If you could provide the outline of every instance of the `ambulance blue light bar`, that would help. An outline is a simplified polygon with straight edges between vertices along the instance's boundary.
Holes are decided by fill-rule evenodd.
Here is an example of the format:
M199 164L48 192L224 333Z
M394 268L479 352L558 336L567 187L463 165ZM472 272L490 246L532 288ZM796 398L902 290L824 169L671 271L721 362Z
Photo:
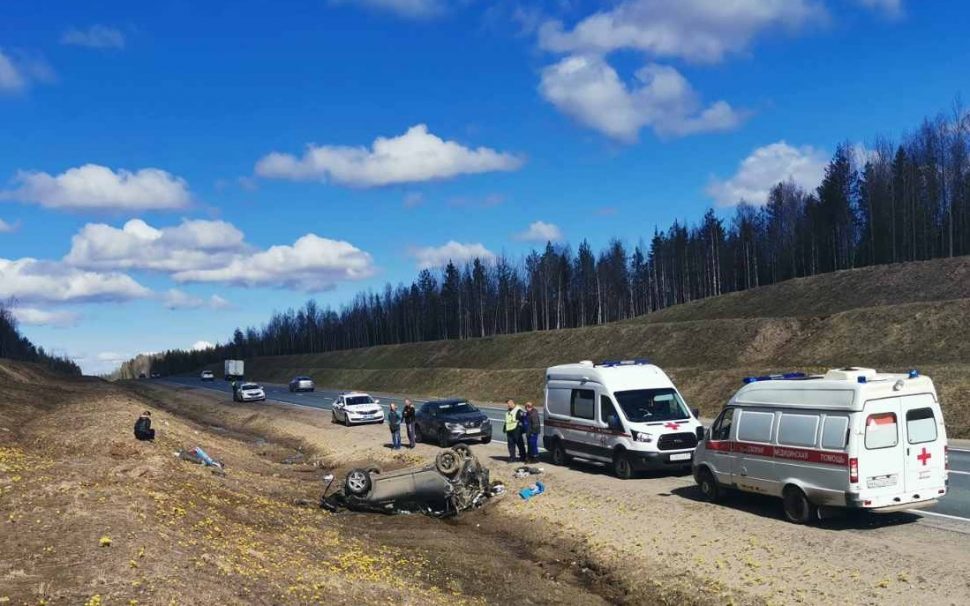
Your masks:
M599 366L604 367L633 366L631 365L648 365L651 363L649 359L641 358L640 359L626 360L607 360L600 363Z
M911 369L908 373L908 377L912 379L918 378L920 375L919 371L916 369Z
M806 377L806 373L800 372L791 372L789 373L768 375L753 377L745 377L743 380L743 384L747 384L764 381L779 380L802 379Z

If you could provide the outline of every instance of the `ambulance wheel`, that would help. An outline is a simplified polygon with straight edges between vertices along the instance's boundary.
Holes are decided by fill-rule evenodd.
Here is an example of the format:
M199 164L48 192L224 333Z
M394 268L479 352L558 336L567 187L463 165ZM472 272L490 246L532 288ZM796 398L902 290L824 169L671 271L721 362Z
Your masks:
M810 502L804 492L799 488L795 486L788 486L783 493L783 507L786 518L791 522L798 524L806 524L817 519L818 508Z
M560 440L557 439L553 444L551 454L553 464L561 466L569 465L570 457L566 452Z
M713 503L720 501L723 497L723 491L717 483L711 471L705 467L698 469L696 480L699 488L705 500Z
M615 454L613 458L613 471L617 478L625 480L633 477L633 468L629 457L625 452L621 451Z

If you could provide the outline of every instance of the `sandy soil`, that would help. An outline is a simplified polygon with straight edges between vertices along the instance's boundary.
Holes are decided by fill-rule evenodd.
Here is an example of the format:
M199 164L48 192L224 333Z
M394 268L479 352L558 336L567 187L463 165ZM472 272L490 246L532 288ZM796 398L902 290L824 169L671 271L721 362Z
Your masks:
M597 466L578 463L568 469L543 464L549 492L529 502L507 497L488 510L487 516L526 522L519 532L531 539L560 539L571 544L578 541L586 549L590 560L619 581L626 599L655 593L672 596L703 595L717 603L757 601L774 604L821 603L877 604L895 603L970 604L970 534L964 526L940 524L907 514L884 516L841 516L814 527L795 526L783 520L778 500L741 496L719 506L702 502L690 476L648 476L625 482L612 478ZM385 426L346 428L329 424L329 412L274 405L266 406L203 408L224 419L242 417L249 424L267 431L279 430L311 447L320 446L354 459L388 460L430 459L437 448L425 445L396 456L384 447L388 437ZM507 481L513 493L530 481L513 479L514 466L504 463L504 444L477 447L479 456L490 462L494 477ZM220 395L189 394L196 403L221 401Z

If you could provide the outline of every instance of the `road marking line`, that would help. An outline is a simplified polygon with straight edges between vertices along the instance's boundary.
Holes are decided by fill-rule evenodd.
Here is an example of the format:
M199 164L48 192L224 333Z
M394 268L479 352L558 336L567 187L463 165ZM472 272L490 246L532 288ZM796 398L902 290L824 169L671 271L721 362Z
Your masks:
M922 510L917 510L911 509L909 510L905 510L906 512L918 515L925 515L959 521L966 522L970 522L970 518L938 513L930 511Z
M966 475L970 475L970 472L964 471L953 470L949 470L948 473L953 474Z
M954 452L965 453L970 454L970 450L966 449L962 449L954 448L950 447L952 448L949 448L949 452Z

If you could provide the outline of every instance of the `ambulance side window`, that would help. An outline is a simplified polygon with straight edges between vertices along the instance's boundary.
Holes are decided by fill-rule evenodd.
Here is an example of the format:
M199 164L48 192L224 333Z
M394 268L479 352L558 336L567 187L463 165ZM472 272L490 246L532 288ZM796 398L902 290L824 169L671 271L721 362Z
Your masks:
M737 436L738 440L745 441L767 443L771 441L772 437L772 429L774 422L775 413L748 410L744 410L741 415Z
M827 416L823 424L821 443L822 449L837 450L844 450L848 442L848 417L840 416Z
M735 409L729 408L724 410L712 426L710 433L709 439L717 441L730 439L730 435Z
M613 403L607 395L601 395L600 400L600 421L605 424L611 427L615 427L620 426L619 418Z
M593 390L576 389L572 390L571 405L571 416L582 419L593 420L595 416L595 393Z

